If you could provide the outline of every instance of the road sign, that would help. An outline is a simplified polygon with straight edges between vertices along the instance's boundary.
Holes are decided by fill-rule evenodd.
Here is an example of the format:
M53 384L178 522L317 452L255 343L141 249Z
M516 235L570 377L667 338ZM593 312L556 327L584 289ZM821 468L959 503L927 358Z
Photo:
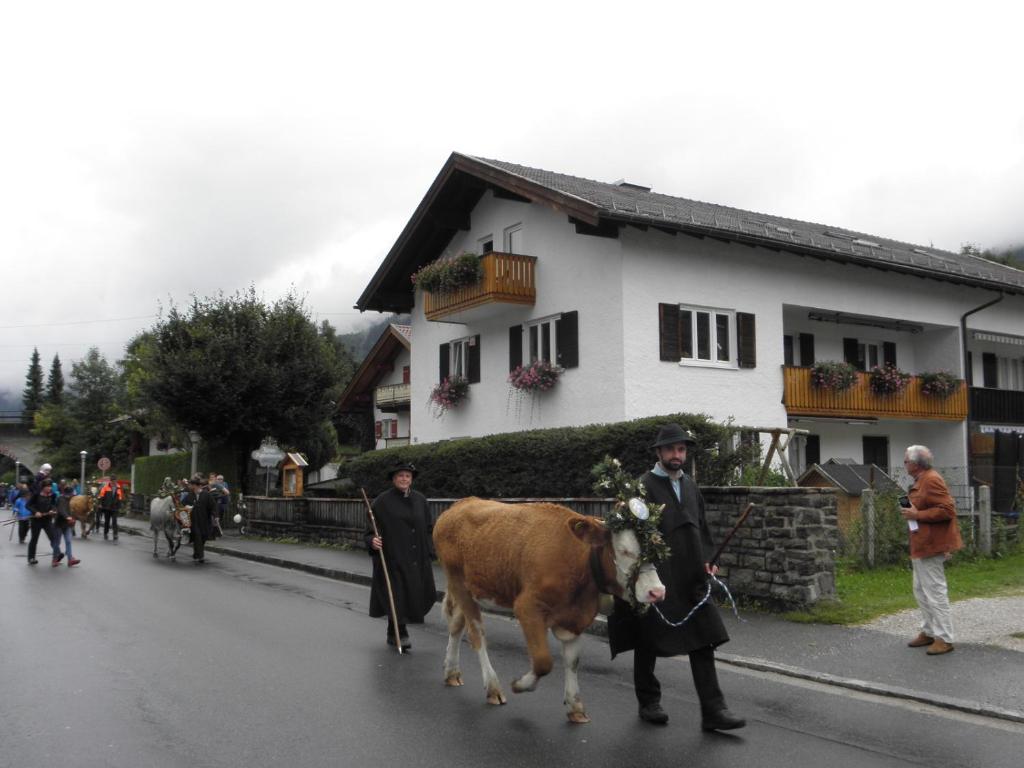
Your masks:
M98 460L97 465L100 470L104 472L110 469L111 465L110 459L106 457L102 457Z

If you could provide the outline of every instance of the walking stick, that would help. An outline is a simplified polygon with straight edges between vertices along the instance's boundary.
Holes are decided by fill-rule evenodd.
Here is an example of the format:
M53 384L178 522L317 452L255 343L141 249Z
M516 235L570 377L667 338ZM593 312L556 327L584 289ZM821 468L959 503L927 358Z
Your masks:
M397 649L399 654L403 654L398 624L398 619L391 582L383 550L382 548L378 553L380 558L382 568L384 573L385 581L389 604L390 614ZM367 507L368 513L374 532L375 537L380 538L379 532L370 502L364 489L360 488L361 492Z

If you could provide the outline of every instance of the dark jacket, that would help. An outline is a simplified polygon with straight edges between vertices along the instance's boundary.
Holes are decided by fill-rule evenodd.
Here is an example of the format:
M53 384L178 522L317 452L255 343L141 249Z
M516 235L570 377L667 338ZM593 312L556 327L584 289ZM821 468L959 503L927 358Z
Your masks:
M72 497L70 495L63 494L57 499L56 508L55 525L62 531L74 526L75 521L70 510L70 502Z
M714 548L705 517L703 498L695 483L683 473L681 480L681 503L676 497L668 478L648 472L641 478L646 488L648 501L665 505L659 528L671 551L671 557L655 566L666 589L666 599L658 605L665 618L673 622L681 621L704 595L708 578L703 565L713 556ZM615 608L608 621L608 634L612 657L621 652L634 649L639 645L651 645L658 656L678 655L709 646L714 647L728 641L729 638L713 598L700 608L682 627L674 628L665 624L652 607L642 616L637 616L626 602L616 599Z
M432 527L426 496L412 489L407 497L392 487L373 500L372 507L381 538L400 624L422 622L436 600L436 590L431 562L433 552ZM385 579L380 557L370 546L374 533L369 521L364 537L373 562L373 572L369 611L371 617L388 616L390 612Z
M191 513L191 533L193 540L200 537L204 542L210 539L213 525L211 520L217 511L215 498L208 488L204 487L195 498Z

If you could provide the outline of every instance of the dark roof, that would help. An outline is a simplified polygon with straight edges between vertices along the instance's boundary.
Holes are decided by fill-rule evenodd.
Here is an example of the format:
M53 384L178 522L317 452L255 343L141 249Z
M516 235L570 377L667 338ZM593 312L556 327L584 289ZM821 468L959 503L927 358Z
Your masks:
M656 193L634 184L600 182L501 161L452 153L385 260L356 304L357 309L408 311L414 299L410 276L418 267L436 258L459 229L468 229L470 212L488 188L505 197L546 204L567 214L579 230L613 234L621 226L650 227L766 247L770 249L889 270L998 291L1024 294L1024 271L976 257L898 241L842 228L780 217Z
M385 374L391 370L390 366L401 349L411 350L411 326L389 323L353 376L348 385L339 398L338 405L339 412L346 413L364 412L373 408L372 392L376 384Z
M872 469L874 473L874 487L876 491L902 493L901 487L886 473L880 468L873 464L850 464L834 462L831 460L822 465L814 464L804 472L797 481L798 486L812 474L819 474L849 495L854 496L860 496L862 491L871 487Z

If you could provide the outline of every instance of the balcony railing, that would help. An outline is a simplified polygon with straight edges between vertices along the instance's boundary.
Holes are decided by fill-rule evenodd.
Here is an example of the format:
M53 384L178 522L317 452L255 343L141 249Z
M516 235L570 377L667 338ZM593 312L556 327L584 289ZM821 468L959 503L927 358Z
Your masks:
M506 305L534 305L536 295L535 270L536 257L493 252L480 257L484 275L479 283L443 293L435 294L423 292L425 318L434 321L462 322L496 314Z
M385 411L409 407L411 399L411 386L408 382L399 384L385 385L377 387L374 392L375 405L380 410Z
M858 372L858 380L853 387L842 392L817 388L811 384L811 368L784 366L784 404L789 415L847 418L936 419L942 420L959 421L967 418L967 389L963 386L951 396L943 398L922 394L920 378L914 376L902 392L891 395L878 395L871 391L869 374Z
M1007 424L1024 424L1024 391L1004 390L975 387L970 387L971 420L993 422Z

